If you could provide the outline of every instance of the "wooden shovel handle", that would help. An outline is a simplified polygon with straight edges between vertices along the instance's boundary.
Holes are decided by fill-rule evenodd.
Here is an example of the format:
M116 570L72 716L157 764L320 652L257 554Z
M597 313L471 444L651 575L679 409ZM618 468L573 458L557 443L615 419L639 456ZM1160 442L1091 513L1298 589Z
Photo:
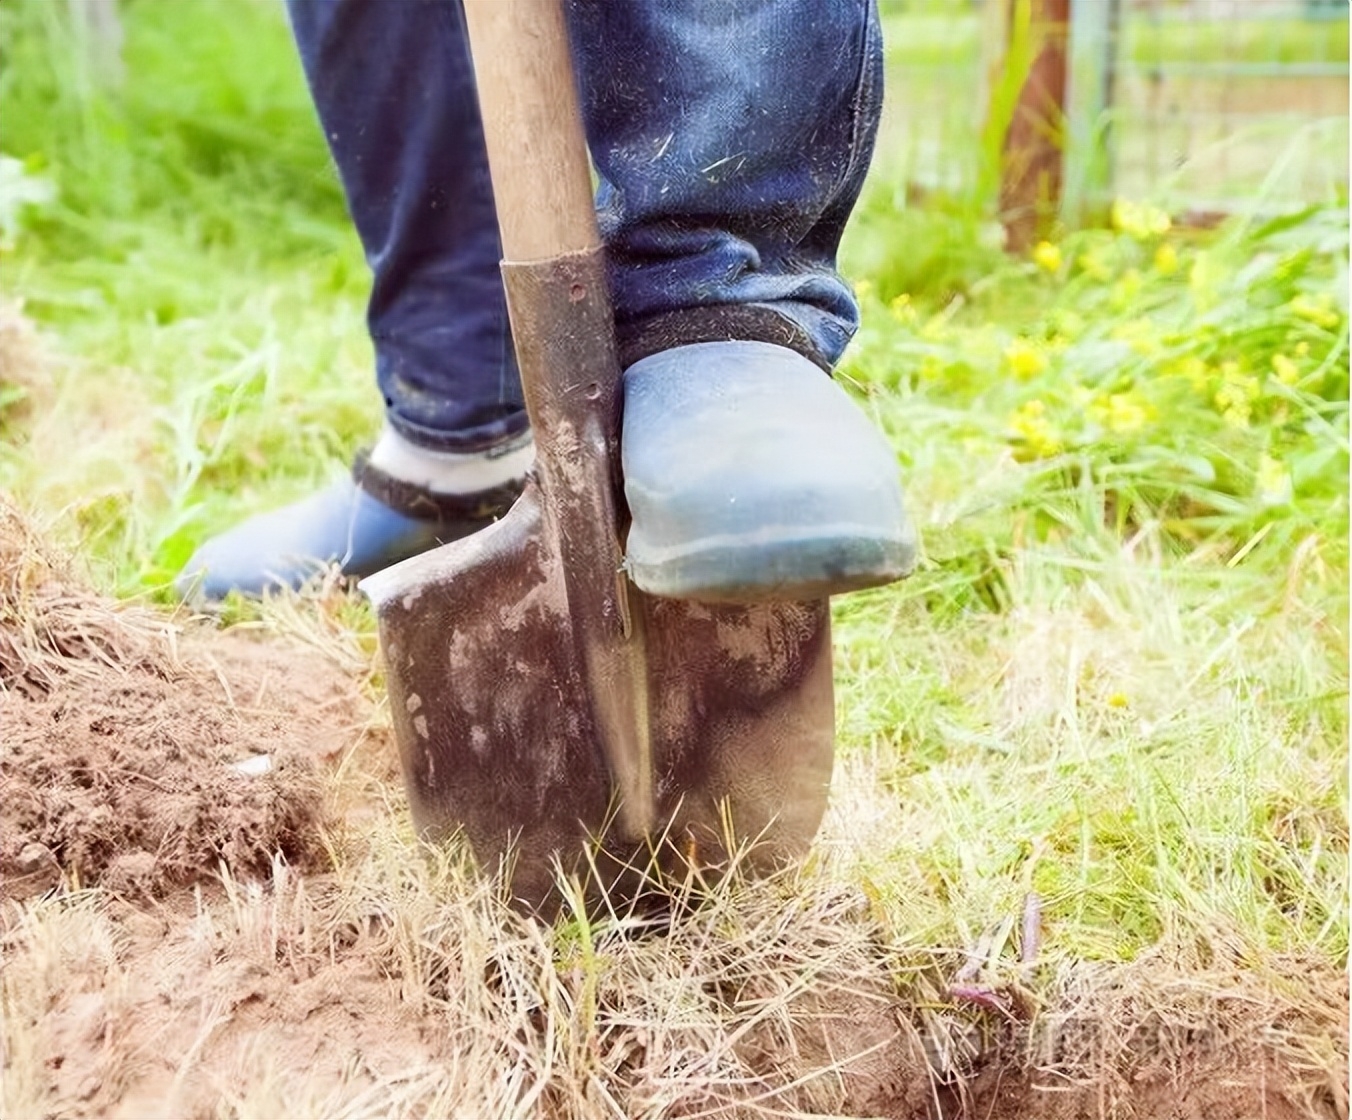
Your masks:
M550 563L557 559L566 592L566 621L592 727L618 800L615 830L625 841L636 842L655 830L657 801L647 693L646 644L633 625L618 535L617 465L620 376L603 254L597 229L588 160L562 0L464 0L505 261L502 271L524 394L536 442L536 478L544 508L538 538ZM575 667L560 662L552 668L563 681ZM552 729L541 737L542 749L550 751Z
M560 0L463 0L505 259L514 262L534 262L599 246L586 144L581 121L567 30Z

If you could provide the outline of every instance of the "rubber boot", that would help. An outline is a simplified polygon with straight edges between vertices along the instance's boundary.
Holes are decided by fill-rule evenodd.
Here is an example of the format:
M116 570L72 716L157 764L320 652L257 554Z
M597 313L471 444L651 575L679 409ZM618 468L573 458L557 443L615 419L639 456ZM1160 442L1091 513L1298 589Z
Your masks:
M792 350L763 342L713 342L677 347L638 361L625 372L622 453L625 493L633 519L626 545L626 567L636 586L655 596L715 601L804 600L883 584L909 575L915 563L916 535L904 509L896 457L885 439L847 394L814 363Z
M440 493L389 474L360 455L352 473L320 492L288 506L252 517L202 544L175 581L179 596L196 602L221 600L232 591L255 597L284 588L294 589L334 562L344 574L358 579L419 553L478 531L504 515L520 492L525 478L517 478L485 490L468 493ZM515 444L529 450L529 435Z

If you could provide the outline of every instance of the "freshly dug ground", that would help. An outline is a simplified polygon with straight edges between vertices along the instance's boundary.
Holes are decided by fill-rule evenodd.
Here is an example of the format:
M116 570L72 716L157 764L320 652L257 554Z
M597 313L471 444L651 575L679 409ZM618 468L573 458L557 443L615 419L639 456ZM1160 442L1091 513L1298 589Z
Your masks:
M353 679L309 650L174 621L148 609L119 606L85 589L13 508L0 507L0 1053L4 1117L853 1116L912 1118L1347 1117L1347 978L1326 962L1279 958L1255 963L1220 939L1203 959L1162 948L1129 964L998 965L973 975L960 954L890 946L855 893L818 875L726 884L655 929L622 914L546 928L513 914L457 853L418 851L390 770L391 746Z
M276 852L298 867L314 865L324 826L320 759L347 746L363 720L349 681L312 656L201 628L177 626L147 609L120 608L80 587L13 509L0 506L0 812L0 893L18 899L54 886L63 873L79 884L160 897L177 886L213 877L222 864L241 874L267 871Z

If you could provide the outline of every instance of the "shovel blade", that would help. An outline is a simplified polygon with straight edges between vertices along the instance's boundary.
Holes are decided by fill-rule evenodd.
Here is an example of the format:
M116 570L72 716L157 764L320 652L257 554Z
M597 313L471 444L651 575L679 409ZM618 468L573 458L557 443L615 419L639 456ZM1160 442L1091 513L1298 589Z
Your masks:
M639 868L690 861L713 867L726 858L729 835L751 844L752 863L763 867L798 858L807 848L824 812L833 756L833 708L827 602L726 606L647 598L631 588L632 644L641 666L638 697L629 698L645 716L658 814L650 835L636 838L611 825L623 813L597 727L614 698L598 696L582 665L580 630L571 616L556 533L533 482L505 518L485 531L406 561L363 582L377 608L393 721L415 826L432 843L463 833L481 865L491 870L506 861L513 896L524 908L547 912L557 904L556 866L575 871L588 844L600 845L597 889L641 890Z
M727 844L749 843L752 866L767 869L804 856L826 808L834 751L834 706L828 601L742 605L704 603L638 596L647 652L650 724L654 746L659 813L671 847L701 866L719 866L729 855Z

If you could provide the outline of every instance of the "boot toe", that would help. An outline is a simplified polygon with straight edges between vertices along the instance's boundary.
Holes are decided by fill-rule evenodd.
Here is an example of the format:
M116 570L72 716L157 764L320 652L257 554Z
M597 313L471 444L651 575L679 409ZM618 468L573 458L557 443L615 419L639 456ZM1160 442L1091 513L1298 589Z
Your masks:
M883 436L837 384L800 354L767 343L731 342L682 346L640 361L626 372L622 447L626 495L632 515L626 563L637 586L654 595L711 600L811 599L888 582L908 575L915 562L916 536L905 512L895 456Z
M346 575L362 576L438 543L438 524L406 517L364 493L347 477L327 489L291 505L255 516L204 543L193 555L174 583L178 594L185 599L217 601L234 591L254 597L285 588L295 589L330 563L338 563Z

